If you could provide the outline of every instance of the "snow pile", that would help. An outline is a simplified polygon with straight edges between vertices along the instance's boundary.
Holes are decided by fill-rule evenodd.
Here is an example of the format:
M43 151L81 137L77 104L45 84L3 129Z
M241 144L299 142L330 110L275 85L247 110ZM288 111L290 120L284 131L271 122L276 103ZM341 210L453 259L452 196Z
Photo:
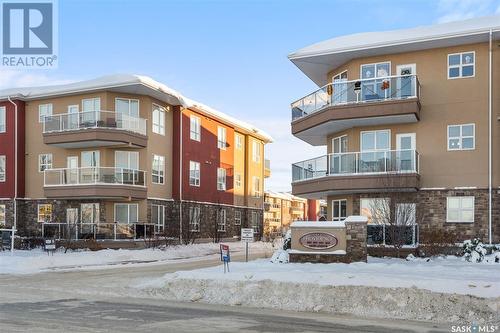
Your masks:
M224 274L222 266L189 271L181 271L135 286L153 297L179 301L198 301L216 304L239 305L301 311L315 311L387 318L398 318L420 320L432 320L440 322L455 322L459 320L490 320L496 316L500 301L500 265L475 265L454 256L427 261L420 260L410 261L398 259L385 259L369 258L369 263L337 264L321 264L293 263L277 265L267 260L258 260L247 263L230 263L230 273Z
M73 251L65 253L63 250L59 250L53 255L49 255L41 249L37 249L29 251L15 251L13 255L7 251L0 252L0 274L28 274L51 270L93 269L97 268L122 267L123 265L140 264L144 265L149 264L156 264L171 260L184 260L204 258L211 256L215 258L219 255L219 244L212 243L196 244L171 246L161 250L157 249L129 249L90 251ZM261 242L249 243L249 251L261 252L264 251L272 252L272 244ZM245 247L244 243L236 242L229 244L232 253L237 252L241 254Z

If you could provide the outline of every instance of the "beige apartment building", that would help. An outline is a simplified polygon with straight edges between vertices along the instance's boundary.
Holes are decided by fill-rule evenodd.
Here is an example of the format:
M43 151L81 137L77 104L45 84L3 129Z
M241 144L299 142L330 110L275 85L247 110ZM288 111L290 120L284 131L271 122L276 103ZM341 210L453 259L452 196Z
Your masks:
M392 224L401 224L399 212L410 211L408 245L416 245L423 230L453 233L460 240L478 237L485 242L500 242L500 236L500 78L500 17L496 16L395 31L365 33L339 37L306 47L289 55L289 59L321 88L292 103L292 135L314 146L325 146L325 155L293 164L292 194L308 198L328 200L328 220L343 219L350 215L368 215L371 225L384 224L379 207L395 207ZM372 241L379 244L384 237L374 235Z

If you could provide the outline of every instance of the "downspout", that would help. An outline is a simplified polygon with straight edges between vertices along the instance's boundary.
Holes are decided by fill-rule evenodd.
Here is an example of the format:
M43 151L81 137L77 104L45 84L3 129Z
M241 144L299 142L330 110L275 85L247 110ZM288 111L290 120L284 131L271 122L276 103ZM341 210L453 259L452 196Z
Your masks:
M489 57L488 96L488 160L488 239L490 246L492 243L492 36L492 31L490 28L489 33Z
M183 218L182 211L182 192L183 176L182 178L183 154L182 150L183 144L183 137L182 132L183 126L182 122L183 114L182 105L180 108L180 116L179 145L179 200L179 240L182 245L183 239L183 229L182 216Z
M15 152L14 165L15 163L14 176L14 213L13 226L11 236L11 254L14 250L14 245L15 233L17 229L17 206L18 184L18 179L17 175L18 171L18 117L18 108L17 104L13 102L9 96L7 96L8 101L14 105L15 115L14 138L15 143L14 144Z

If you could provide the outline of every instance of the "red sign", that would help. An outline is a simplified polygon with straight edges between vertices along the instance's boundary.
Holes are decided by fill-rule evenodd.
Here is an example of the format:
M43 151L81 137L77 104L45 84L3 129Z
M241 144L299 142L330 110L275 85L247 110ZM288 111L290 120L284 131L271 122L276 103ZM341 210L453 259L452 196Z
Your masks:
M310 249L318 250L322 250L329 249L334 247L338 244L338 240L333 234L320 232L312 232L303 235L299 239L299 243L303 246Z
M220 244L220 247L221 261L228 262L230 261L230 256L229 245L224 244Z

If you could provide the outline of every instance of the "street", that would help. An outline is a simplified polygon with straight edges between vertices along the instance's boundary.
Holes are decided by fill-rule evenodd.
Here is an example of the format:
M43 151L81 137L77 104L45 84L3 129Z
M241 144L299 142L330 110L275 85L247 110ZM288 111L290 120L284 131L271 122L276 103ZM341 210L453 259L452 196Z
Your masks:
M219 264L218 257L209 259L156 265L137 265L118 268L77 271L62 271L18 276L0 275L1 295L0 300L0 331L5 332L140 332L233 332L237 331L248 332L449 332L448 327L437 327L431 324L418 322L383 320L377 319L373 320L317 313L301 313L262 309L201 304L202 303L177 303L141 295L131 291L131 285L159 277L168 272L205 267ZM253 253L250 258L267 256L267 253ZM244 260L244 254L235 254L233 260Z

